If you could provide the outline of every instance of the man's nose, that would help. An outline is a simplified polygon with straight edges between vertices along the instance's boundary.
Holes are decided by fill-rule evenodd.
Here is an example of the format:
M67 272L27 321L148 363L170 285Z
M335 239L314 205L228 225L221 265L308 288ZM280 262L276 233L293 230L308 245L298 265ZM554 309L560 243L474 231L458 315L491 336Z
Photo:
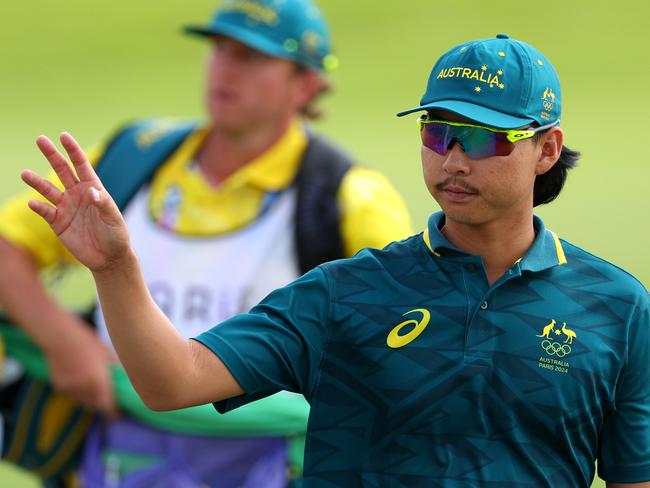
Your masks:
M459 141L454 138L449 144L445 160L443 163L443 170L449 174L469 174L470 170L470 166L468 161L468 157L465 153Z
M235 79L240 75L241 69L241 64L236 52L228 46L220 46L213 51L210 67L212 76L225 80L231 80Z

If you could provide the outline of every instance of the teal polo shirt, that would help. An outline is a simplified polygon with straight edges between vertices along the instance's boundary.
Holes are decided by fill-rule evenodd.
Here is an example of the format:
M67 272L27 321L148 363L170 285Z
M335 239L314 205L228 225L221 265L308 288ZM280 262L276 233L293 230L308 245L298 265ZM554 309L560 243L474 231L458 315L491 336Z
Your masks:
M597 458L600 477L613 482L650 481L650 308L646 289L625 271L560 239L535 218L536 238L529 251L490 287L481 258L464 253L449 243L439 231L445 215L432 214L426 232L379 250L363 250L353 258L324 264L286 287L275 291L249 312L218 325L197 338L223 361L247 394L214 405L222 412L283 389L303 393L311 405L304 468L306 486L329 487L377 486L512 487L588 487L594 476L594 462Z

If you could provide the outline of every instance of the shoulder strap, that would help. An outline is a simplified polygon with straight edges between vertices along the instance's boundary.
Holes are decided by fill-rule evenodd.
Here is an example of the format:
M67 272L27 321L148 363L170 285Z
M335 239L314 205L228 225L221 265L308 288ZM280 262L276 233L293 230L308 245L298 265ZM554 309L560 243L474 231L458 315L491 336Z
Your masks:
M297 199L295 221L295 235L300 271L304 273L322 263L344 257L342 238L340 231L340 212L337 200L338 189L344 176L352 166L352 161L347 155L320 136L310 134L308 145L295 181L297 188Z
M198 125L194 122L187 122L181 123L164 119L148 119L128 126L117 133L108 144L106 149L96 165L96 171L106 189L113 198L122 211L142 185L149 180L157 169L188 136Z

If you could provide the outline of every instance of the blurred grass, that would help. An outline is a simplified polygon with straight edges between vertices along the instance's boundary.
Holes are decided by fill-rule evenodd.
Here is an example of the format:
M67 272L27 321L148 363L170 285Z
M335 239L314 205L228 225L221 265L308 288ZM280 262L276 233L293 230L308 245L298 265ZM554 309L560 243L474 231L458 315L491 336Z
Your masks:
M428 214L437 208L422 184L415 116L399 120L394 113L417 104L433 62L443 51L460 42L504 32L534 44L554 62L563 82L563 123L568 145L584 152L581 165L571 174L561 198L539 212L557 234L635 274L647 287L650 282L650 254L646 252L649 230L647 213L650 209L647 119L650 108L647 49L650 38L650 6L640 0L631 0L617 6L602 0L547 1L522 8L472 0L414 0L400 4L363 0L321 0L321 5L330 21L335 47L342 64L333 77L336 91L324 104L329 116L316 128L343 143L359 161L382 170L402 192L413 215L416 228L423 228ZM100 141L125 120L151 115L201 116L203 45L198 40L180 35L180 25L206 20L215 5L212 0L141 2L110 0L51 2L40 0L3 3L0 19L0 128L3 163L0 167L0 200L22 188L17 172L26 167L46 172L45 162L38 156L33 141L40 132L53 136L66 129L86 145ZM83 279L74 283L73 291L88 294L90 287ZM28 486L3 481L11 474L0 468L0 486Z

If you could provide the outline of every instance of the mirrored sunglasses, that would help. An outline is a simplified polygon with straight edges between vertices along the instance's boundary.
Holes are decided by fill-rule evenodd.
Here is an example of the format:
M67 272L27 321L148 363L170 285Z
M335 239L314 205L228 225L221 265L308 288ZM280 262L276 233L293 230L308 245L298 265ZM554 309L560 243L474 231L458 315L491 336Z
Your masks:
M458 142L465 153L471 159L478 159L495 156L508 156L514 149L514 143L531 138L537 133L548 129L559 124L559 120L552 123L538 127L522 129L496 129L473 124L445 121L430 119L424 114L418 121L423 145L441 155L445 155L454 142Z

